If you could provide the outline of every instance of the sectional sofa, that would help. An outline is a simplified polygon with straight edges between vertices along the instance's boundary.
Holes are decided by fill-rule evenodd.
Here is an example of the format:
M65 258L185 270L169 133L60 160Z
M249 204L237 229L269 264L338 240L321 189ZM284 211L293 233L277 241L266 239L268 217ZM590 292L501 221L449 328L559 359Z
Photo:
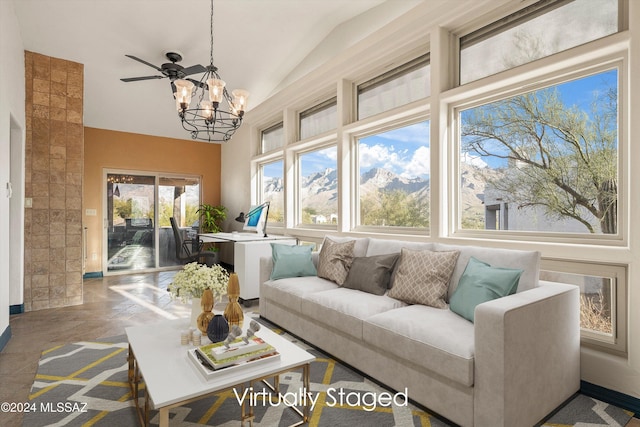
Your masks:
M578 391L580 372L579 290L575 286L538 280L540 255L536 252L368 238L343 238L327 236L331 241L343 243L353 239L353 260L364 260L383 255L425 251L456 252L457 256L446 290L445 301L449 303L471 259L499 269L521 270L514 294L478 304L473 311L471 321L451 310L447 304L440 308L419 304L411 304L390 296L391 290L381 295L347 287L317 275L272 279L274 258L262 258L260 262L260 315L397 391L408 390L409 398L430 410L462 426L493 427L533 426ZM311 256L315 269L319 268L320 256L316 251ZM394 285L392 269L389 287ZM397 260L393 269L399 269Z

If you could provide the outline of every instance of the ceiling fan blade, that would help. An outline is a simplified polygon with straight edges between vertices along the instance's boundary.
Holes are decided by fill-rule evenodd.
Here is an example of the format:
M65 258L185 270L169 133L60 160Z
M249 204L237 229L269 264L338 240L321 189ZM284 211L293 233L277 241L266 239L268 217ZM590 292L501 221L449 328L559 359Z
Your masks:
M145 80L160 79L165 78L165 76L147 76L143 77L125 78L123 78L119 79L124 82L128 82Z
M207 71L207 70L204 66L197 64L199 65L194 65L190 67L186 68L185 68L181 71L183 72L185 76L195 74L203 73Z
M135 56L126 54L125 56L135 60L144 64L157 70L158 71L162 72L164 71L160 68L148 62L136 57Z

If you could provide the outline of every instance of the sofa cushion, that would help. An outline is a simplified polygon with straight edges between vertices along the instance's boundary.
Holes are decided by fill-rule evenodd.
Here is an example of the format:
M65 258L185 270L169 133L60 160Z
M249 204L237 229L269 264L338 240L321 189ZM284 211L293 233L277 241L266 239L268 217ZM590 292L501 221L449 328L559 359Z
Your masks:
M371 238L369 241L366 256L371 256L396 253L400 253L402 248L406 248L414 250L434 250L434 244L429 242L410 242L390 239L390 240L385 239Z
M340 285L344 283L353 260L355 241L351 240L339 243L329 239L325 239L320 252L319 257L317 272L318 277L324 278L332 281Z
M476 259L477 258L471 257L454 293L450 300L450 310L457 314L474 323L474 313L476 305L515 293L522 270L493 267Z
M447 308L446 299L449 279L454 269L459 251L446 251L436 252L427 250L419 251L403 248L395 270L392 286L389 292L389 296L403 301L410 304L422 304L438 308Z
M335 242L341 243L349 241L355 241L354 249L353 254L354 257L361 257L367 255L368 246L371 239L367 237L357 238L331 235L327 235L324 240L329 239Z
M405 306L403 302L384 296L378 296L343 287L336 289L319 292L307 295L301 303L301 308L304 314L317 322L324 324L356 338L362 341L363 320L372 316L386 311Z
M312 246L301 246L271 243L272 251L273 269L270 276L271 281L283 278L306 276L316 276L317 272L312 260Z
M301 299L313 293L337 288L339 286L331 281L313 276L300 277L280 279L275 281L268 281L263 284L260 289L260 297L271 301L278 305L286 307L298 313L301 313Z
M389 254L385 255L381 255L365 257L356 257L353 261L343 287L358 290L376 295L381 295L385 294L389 286L391 274L398 258L400 254Z
M494 267L515 268L523 270L516 292L520 292L538 286L539 274L540 252L534 251L528 251L483 247L451 245L436 243L434 249L440 251L455 250L459 250L460 252L454 271L451 276L448 294L450 298L453 294L471 256Z
M365 342L396 358L403 359L466 386L472 386L474 382L474 325L449 310L443 310L421 305L413 305L384 312L368 318L363 322L363 338Z

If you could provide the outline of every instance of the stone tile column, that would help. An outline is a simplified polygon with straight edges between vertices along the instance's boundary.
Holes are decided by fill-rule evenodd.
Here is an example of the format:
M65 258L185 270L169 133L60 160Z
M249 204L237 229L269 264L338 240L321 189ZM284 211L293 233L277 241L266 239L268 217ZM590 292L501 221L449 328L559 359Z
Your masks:
M73 305L82 303L83 228L82 223L82 195L84 140L83 115L83 64L25 51L26 97L26 140L25 197L32 200L32 207L25 210L25 311Z

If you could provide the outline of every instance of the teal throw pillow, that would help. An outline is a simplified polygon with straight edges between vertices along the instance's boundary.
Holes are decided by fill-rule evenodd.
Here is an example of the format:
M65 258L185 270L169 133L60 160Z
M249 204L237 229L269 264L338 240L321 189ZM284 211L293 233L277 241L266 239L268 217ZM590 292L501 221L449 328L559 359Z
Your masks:
M515 269L492 267L488 264L471 257L460 279L456 289L450 300L450 309L454 312L468 320L474 323L474 315L475 307L482 303L515 293L521 275L523 270L519 269Z
M309 245L303 245L299 246L271 243L272 250L273 268L270 279L273 280L292 277L313 276L317 275L316 269L312 261L311 253L313 248Z

